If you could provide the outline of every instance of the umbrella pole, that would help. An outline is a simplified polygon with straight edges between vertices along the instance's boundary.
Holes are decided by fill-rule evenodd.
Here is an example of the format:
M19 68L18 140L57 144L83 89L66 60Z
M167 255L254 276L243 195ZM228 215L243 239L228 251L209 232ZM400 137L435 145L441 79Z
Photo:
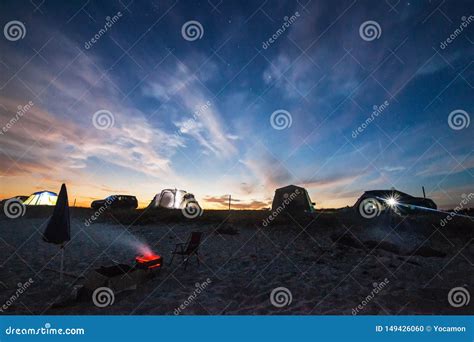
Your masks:
M61 253L60 270L60 280L62 283L63 279L63 274L64 258L64 245L61 245Z

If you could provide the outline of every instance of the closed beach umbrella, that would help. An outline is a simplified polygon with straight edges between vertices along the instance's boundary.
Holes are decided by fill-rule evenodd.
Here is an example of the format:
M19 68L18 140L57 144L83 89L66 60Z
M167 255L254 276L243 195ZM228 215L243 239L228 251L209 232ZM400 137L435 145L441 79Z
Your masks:
M65 184L62 184L56 204L51 217L43 234L43 240L47 242L60 245L61 251L60 281L63 277L64 251L64 243L70 240L70 219L67 190Z

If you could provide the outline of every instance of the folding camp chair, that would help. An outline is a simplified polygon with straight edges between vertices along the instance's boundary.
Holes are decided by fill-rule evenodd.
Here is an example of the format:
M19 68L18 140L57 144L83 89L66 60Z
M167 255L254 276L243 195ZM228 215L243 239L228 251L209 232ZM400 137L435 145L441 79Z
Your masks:
M190 237L186 243L180 243L176 244L175 249L172 253L172 258L170 263L170 267L172 265L175 255L181 255L186 269L189 258L196 255L197 262L200 266L200 259L198 253L199 248L202 235L202 232L192 232Z

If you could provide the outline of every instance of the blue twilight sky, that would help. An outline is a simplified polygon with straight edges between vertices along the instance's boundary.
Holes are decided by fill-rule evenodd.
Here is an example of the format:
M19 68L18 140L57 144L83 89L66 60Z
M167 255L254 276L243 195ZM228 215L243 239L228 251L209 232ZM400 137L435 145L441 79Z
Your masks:
M0 141L1 197L31 193L39 189L58 190L61 182L68 182L70 197L85 205L96 198L116 193L136 194L143 206L162 188L177 187L193 192L206 208L221 208L228 193L235 199L234 208L266 208L276 187L294 183L306 187L317 207L351 206L364 190L394 188L420 196L422 184L441 207L457 205L463 193L472 192L474 171L472 110L474 79L474 2L470 1L297 1L119 1L1 1L0 24L4 29L0 41Z

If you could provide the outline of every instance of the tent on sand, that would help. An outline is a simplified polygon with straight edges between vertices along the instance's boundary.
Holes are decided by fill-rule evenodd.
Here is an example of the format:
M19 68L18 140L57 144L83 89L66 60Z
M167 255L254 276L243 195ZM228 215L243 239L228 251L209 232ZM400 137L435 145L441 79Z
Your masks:
M284 187L276 189L274 197L272 204L272 212L282 212L284 211L294 215L306 212L313 212L314 208L308 193L306 189L293 185L289 185Z
M40 191L34 193L27 198L23 203L26 205L47 205L52 206L56 205L57 200L58 196L56 193L48 191Z
M187 192L183 190L173 189L165 189L155 196L149 205L150 208L156 208L179 209L184 209L189 203L193 203L193 205L199 205L193 194Z

